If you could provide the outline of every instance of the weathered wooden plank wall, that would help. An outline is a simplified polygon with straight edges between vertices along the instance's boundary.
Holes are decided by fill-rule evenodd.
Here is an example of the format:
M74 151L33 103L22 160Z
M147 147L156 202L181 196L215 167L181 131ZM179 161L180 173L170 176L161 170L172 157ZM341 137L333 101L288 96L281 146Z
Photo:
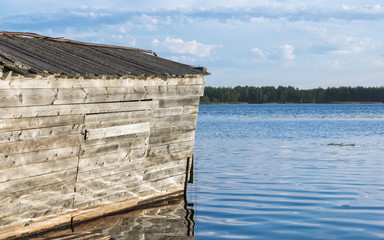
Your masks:
M96 216L119 208L131 206L152 198L183 191L187 166L187 158L192 158L199 99L203 94L204 79L200 77L163 79L159 78L135 79L75 79L51 77L22 78L8 74L0 82L0 238L13 234L31 231L41 227L49 227L64 222L82 220L90 216ZM56 218L48 224L41 224L41 219ZM109 211L107 206L112 206Z

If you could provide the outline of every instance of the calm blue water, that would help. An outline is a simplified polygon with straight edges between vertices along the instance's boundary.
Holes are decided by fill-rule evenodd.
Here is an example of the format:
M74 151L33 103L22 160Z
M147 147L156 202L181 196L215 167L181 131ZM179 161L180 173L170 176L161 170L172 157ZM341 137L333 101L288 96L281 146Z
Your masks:
M189 202L194 203L195 217L195 239L367 239L384 239L384 105L297 105L201 105L199 112L195 149L195 183L189 186Z

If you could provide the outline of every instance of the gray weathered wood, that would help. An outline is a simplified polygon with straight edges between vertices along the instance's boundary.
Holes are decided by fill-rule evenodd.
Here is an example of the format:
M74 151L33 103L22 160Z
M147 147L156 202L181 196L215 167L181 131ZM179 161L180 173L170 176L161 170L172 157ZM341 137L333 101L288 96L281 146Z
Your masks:
M153 128L168 126L182 125L188 123L189 123L192 125L196 125L197 118L197 114L190 114L186 115L178 115L163 117L155 118L152 123Z
M142 161L129 162L124 164L114 165L115 166L101 168L79 173L77 177L77 182L80 182L98 178L100 178L113 175L124 172L137 170L138 169L143 169L145 164L144 158L143 157Z
M134 148L147 148L148 146L148 136L142 135L138 137L132 138L124 138L124 136L122 136L116 140L108 142L109 141L103 141L104 139L99 140L101 141L95 140L97 144L87 145L82 145L80 155L83 158L92 156L101 155L112 152L121 151ZM87 141L84 142L88 142L88 139Z
M177 107L173 107L163 108L156 109L154 113L154 117L158 118L161 117L165 117L177 115L193 114L197 114L198 110L198 106L181 106Z
M169 154L177 153L180 152L189 151L193 152L194 146L194 141L182 141L176 143L170 144L166 144L158 146L151 146L148 150L148 156L149 158L156 157L161 157L162 155L166 156Z
M205 82L204 78L199 77L185 78L170 78L166 79L148 77L147 79L111 79L107 80L103 79L63 78L56 78L53 76L46 78L27 78L11 77L0 82L0 89L10 89L33 88L92 88L115 87L126 87L149 86L184 85L197 85L204 84Z
M96 114L86 115L85 118L84 128L91 128L106 127L124 125L144 122L148 122L152 121L152 115L153 115L151 110L145 110L143 111L122 112L112 113L108 113Z
M77 124L75 125L71 125L56 127L41 128L35 129L23 130L8 132L4 132L0 134L0 144L6 142L20 141L39 138L53 137L62 136L66 136L69 134L76 134L76 133L80 134L81 132L81 125Z
M121 195L121 193L130 193L135 194L136 198L139 191L142 180L142 172L134 170L102 177L103 178L96 178L89 180L76 183L76 187L75 208L82 204L87 203L98 201L102 201L107 196L112 196L117 194Z
M103 168L122 164L135 162L139 161L143 161L143 159L146 155L147 151L147 148L139 148L135 149L129 149L121 151L117 151L100 155L90 157L86 158L81 158L79 161L79 172L84 172L94 170L98 170Z
M152 146L164 144L168 144L175 143L182 141L190 141L194 140L195 136L195 131L191 131L189 132L177 134L178 133L172 133L164 134L158 137L151 137L149 140L149 144Z
M130 192L131 191L119 191L117 192L110 193L104 195L99 198L89 198L89 196L86 196L76 195L75 199L76 197L75 209L79 209L96 208L100 210L100 208L110 204L123 201L128 202L131 200L134 200L131 202L137 203L136 199L138 198L138 194Z
M156 106L157 102L151 101L143 101L141 102L120 102L114 103L92 104L76 104L72 105L42 106L20 107L14 108L0 108L0 118L10 118L33 117L47 116L64 115L70 115L89 114L96 113L117 112L134 111L136 110L151 109Z
M180 159L184 160L193 155L193 150L189 150L181 152L173 153L154 154L154 152L149 153L146 162L146 167L150 167L169 162L175 161L179 161Z
M129 207L152 200L183 193L187 171L187 159L193 157L194 141L199 100L204 90L204 77L166 77L130 78L124 77L93 79L57 77L53 75L30 78L9 74L0 80L0 203L0 232L5 232L4 226L15 227L19 229L28 224L40 223L52 216L63 216L58 222L66 221L69 215L79 219L85 219L121 209L119 207ZM11 236L0 233L0 238ZM39 226L52 226L48 223Z
M184 187L185 176L184 174L182 175L178 175L171 177L160 179L158 179L154 181L145 181L143 185L141 185L139 193L142 197L140 197L144 199L149 196L160 196L166 194L170 194L173 192L179 192L183 191Z
M0 183L0 195L5 195L18 192L22 195L24 191L41 187L52 184L58 184L64 182L68 182L68 184L73 186L75 182L77 172L77 168L71 168L73 169L68 169L45 174L41 175L31 176L33 177L27 177L16 180L5 182Z
M55 89L9 89L5 90L0 88L0 107L7 107L28 106L47 105L51 105L55 99L56 95Z
M146 123L140 123L124 125L108 127L104 128L89 129L85 129L88 131L87 136L87 140L89 140L105 138L131 134L145 132L149 132L150 128L150 123L148 122L144 122Z
M175 143L170 144L169 146L169 150L171 153L176 152L189 150L193 151L194 147L194 140L189 140L191 141L182 141Z
M154 126L151 130L151 138L161 136L165 134L171 134L169 133L175 134L191 132L196 130L196 126L197 125L188 123L186 124L180 125L176 125L174 126L170 125L162 127L158 127L154 128Z
M200 97L198 96L188 96L186 97L180 97L168 98L170 97L163 98L159 98L159 107L162 108L172 107L183 106L194 106L199 105L199 101Z
M20 118L12 119L0 119L0 132L12 131L21 130L41 128L50 127L60 126L64 126L74 124L82 124L84 119L84 115L66 115L64 116L60 116L38 117Z
M60 160L55 160L44 162L26 165L27 166L21 166L8 169L4 169L0 170L0 183L14 180L26 178L41 175L65 170L77 167L78 161L78 157L72 157L72 158Z
M204 94L204 86L200 84L196 85L178 85L176 86L177 90L177 95L184 96L203 96Z
M118 88L113 88L105 87L103 88L63 88L57 89L58 94L56 100L51 103L56 104L82 103L110 102L124 101L139 100L143 100L147 98L145 93L139 92L135 92L134 87Z
M44 150L32 152L23 153L15 155L10 155L6 152L0 152L0 169L5 169L19 166L23 166L35 163L45 162L48 161L57 160L74 157L79 155L79 146L75 145L73 146Z
M6 156L23 153L40 151L45 150L51 149L60 148L71 146L78 146L81 141L81 135L70 135L65 138L61 137L53 137L49 138L33 139L22 141L12 142L0 144L0 152L7 155Z
M144 174L147 175L156 172L172 169L176 167L184 166L184 168L182 172L185 172L186 170L186 159L182 158L183 159L179 159L172 161L168 161L164 163L158 164L150 167L146 167Z
M136 92L134 87L120 88L112 87L98 88L40 88L18 89L0 89L0 107L30 106L45 105L62 104L85 103L108 102L139 100L143 100L149 97L146 92Z
M73 192L73 183L69 182L63 182L61 183L50 184L42 187L27 190L22 192L6 194L7 195L0 195L0 217L1 220L5 220L9 219L15 222L45 216L53 216L70 210L72 206L74 193Z

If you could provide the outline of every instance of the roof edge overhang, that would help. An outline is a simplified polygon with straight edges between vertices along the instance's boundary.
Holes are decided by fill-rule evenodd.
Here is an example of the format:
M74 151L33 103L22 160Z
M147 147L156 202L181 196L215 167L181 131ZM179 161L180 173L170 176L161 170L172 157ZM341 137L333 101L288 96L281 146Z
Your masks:
M159 74L152 74L148 72L150 74L132 74L128 72L125 74L96 74L84 72L80 74L74 73L75 74L70 74L58 71L59 72L52 72L48 70L46 71L36 72L26 63L21 62L11 56L8 53L0 51L0 72L4 73L12 71L14 75L20 75L24 77L35 78L39 76L46 77L67 78L79 78L81 77L87 79L103 79L107 78L110 79L133 78L137 79L150 78L168 78L172 77L185 78L208 76L212 74L208 72L206 67L200 67L202 66L195 67L165 59L162 60L178 64L188 66L191 70L184 73L177 71L172 73L172 70L168 72L167 70L159 72ZM152 54L157 59L163 59L161 58L157 58L158 56L154 51L137 48L103 44L91 43L84 42L67 39L61 37L57 38L42 35L34 33L24 32L20 32L0 31L0 36L6 36L13 40L17 37L35 38L54 42L63 43L93 47L97 47L135 51L142 53Z
M154 51L137 48L133 48L121 46L104 44L90 43L79 41L62 38L63 37L55 38L38 34L34 33L22 32L16 32L0 31L0 35L4 35L9 37L16 36L20 36L36 38L59 42L76 44L88 46L103 47L131 50L136 51L153 54L154 56L158 56Z

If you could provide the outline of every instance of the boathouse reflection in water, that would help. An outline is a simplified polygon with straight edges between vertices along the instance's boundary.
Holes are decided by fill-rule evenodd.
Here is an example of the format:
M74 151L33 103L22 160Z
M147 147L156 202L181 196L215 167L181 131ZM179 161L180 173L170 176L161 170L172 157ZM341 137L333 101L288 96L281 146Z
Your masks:
M186 201L182 198L177 198L171 200L163 201L143 208L128 212L104 217L91 221L82 223L73 227L73 231L68 228L64 230L48 232L33 239L84 239L100 239L104 240L111 239L132 239L139 240L143 239L166 240L171 239L194 240L194 210L187 208Z

